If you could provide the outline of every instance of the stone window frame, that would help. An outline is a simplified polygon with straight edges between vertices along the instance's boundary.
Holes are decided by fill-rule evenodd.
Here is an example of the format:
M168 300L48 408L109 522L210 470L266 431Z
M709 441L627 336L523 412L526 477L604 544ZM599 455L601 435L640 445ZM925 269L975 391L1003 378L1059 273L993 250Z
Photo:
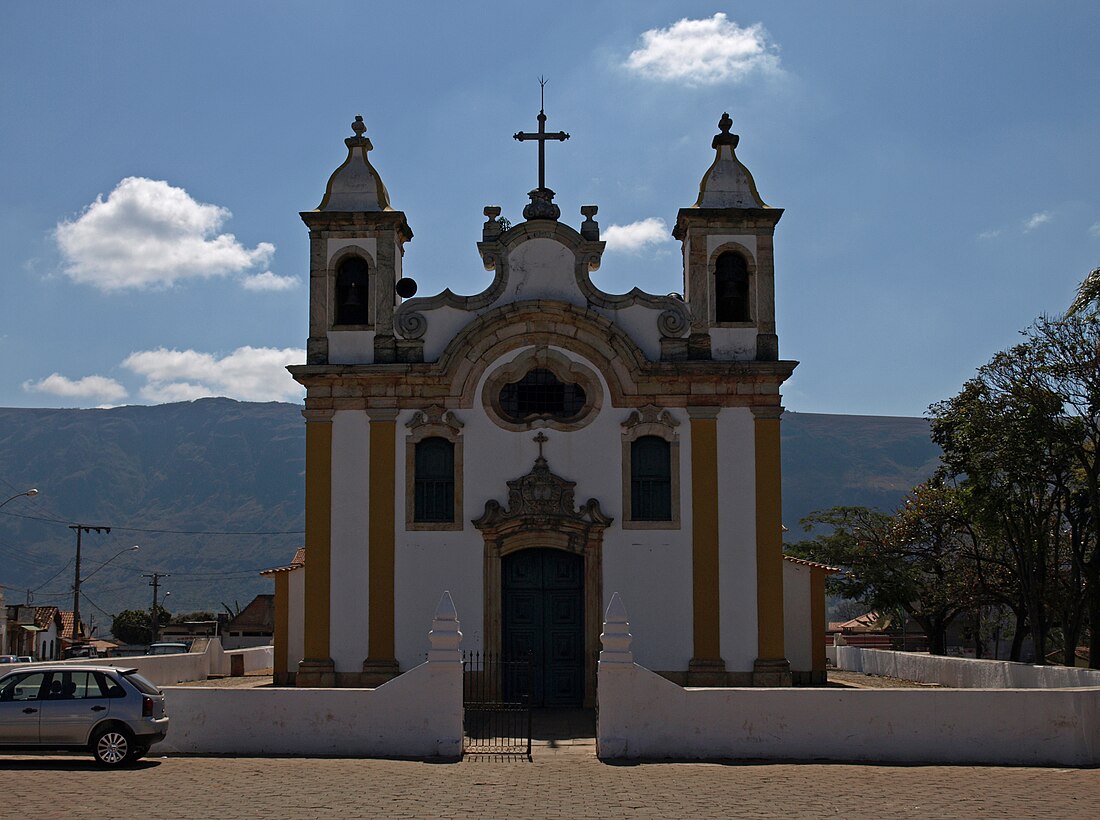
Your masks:
M527 348L507 363L500 366L489 375L482 390L482 404L489 419L498 426L508 431L519 432L545 427L564 432L569 432L581 429L594 421L602 406L604 387L595 371L555 350L545 347ZM544 369L553 373L560 381L579 384L585 392L586 401L583 408L575 415L567 419L559 419L549 414L539 414L520 422L512 421L500 405L500 392L506 384L517 382L532 369Z
M434 405L427 408L415 410L405 426L409 431L406 436L405 459L405 531L460 531L464 529L463 512L463 443L462 432L463 424L452 411ZM415 480L416 446L420 441L437 436L450 442L454 449L454 512L452 521L421 522L415 520Z
M676 429L681 423L668 411L651 404L632 411L622 423L622 528L627 529L678 530L681 526L680 451L679 435ZM670 476L670 520L634 520L632 508L632 443L645 436L655 436L669 442Z
M374 256L361 246L352 244L340 247L330 258L327 265L327 301L328 305L327 316L329 331L358 331L375 329L374 317L377 309L377 263ZM368 316L371 322L360 324L336 324L336 280L339 267L348 257L361 257L368 265Z
M716 247L710 255L707 265L709 302L708 307L708 315L710 326L718 328L755 328L757 324L758 307L757 302L758 279L756 262L753 252L740 242L728 241ZM745 262L748 278L748 302L750 317L749 321L733 322L717 322L717 299L716 286L717 260L723 253L735 253L742 257Z

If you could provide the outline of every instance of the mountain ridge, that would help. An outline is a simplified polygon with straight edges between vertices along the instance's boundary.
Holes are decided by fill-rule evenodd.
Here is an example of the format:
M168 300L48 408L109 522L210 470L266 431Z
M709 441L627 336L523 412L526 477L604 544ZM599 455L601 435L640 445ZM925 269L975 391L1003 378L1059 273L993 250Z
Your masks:
M91 409L0 408L0 500L34 486L41 491L38 497L12 500L0 513L0 580L7 604L23 602L32 588L34 603L71 607L74 545L71 523L112 525L111 534L84 534L82 575L97 574L82 586L83 614L97 616L100 623L123 608L148 607L152 597L141 572L169 572L162 588L172 593L167 606L173 612L214 609L272 590L269 580L257 576L260 569L284 564L303 541L305 426L297 404L240 402L220 397L189 402ZM784 517L793 541L801 537L799 520L811 511L839 504L863 504L889 510L896 506L909 488L928 477L938 462L938 449L928 437L928 421L920 418L814 414L787 411L782 426ZM140 552L124 552L132 543L142 546Z

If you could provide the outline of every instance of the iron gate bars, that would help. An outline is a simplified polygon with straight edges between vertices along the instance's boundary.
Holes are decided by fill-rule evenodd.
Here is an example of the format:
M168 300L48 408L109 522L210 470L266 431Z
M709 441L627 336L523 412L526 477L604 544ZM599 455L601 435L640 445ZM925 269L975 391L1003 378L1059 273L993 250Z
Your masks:
M530 760L532 732L531 689L533 670L533 656L529 653L519 660L486 653L464 653L463 660L464 752L472 754L525 754Z

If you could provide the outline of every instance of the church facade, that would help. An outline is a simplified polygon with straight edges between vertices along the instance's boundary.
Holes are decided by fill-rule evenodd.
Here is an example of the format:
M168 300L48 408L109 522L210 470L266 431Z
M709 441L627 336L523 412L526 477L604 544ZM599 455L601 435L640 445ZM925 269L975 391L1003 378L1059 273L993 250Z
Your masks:
M345 162L332 174L319 207L301 215L310 232L309 331L306 363L288 369L306 389L306 550L285 571L305 578L277 682L311 686L374 686L423 661L426 619L444 589L450 591L462 620L464 649L534 658L536 705L593 704L601 617L611 595L618 591L631 613L636 661L682 685L780 685L824 674L823 623L823 577L817 569L783 561L781 531L780 388L797 363L779 358L774 305L773 235L783 210L766 206L735 150L739 141L724 114L695 204L680 209L673 232L683 247L683 296L604 292L590 280L604 253L594 206L583 206L577 228L564 222L544 181L541 157L547 135L541 111L539 133L516 136L539 141L540 182L517 225L502 221L500 207L488 207L477 250L493 281L481 294L406 298L416 289L402 274L402 255L413 234L370 160L371 142L357 116ZM792 605L792 580L815 599Z

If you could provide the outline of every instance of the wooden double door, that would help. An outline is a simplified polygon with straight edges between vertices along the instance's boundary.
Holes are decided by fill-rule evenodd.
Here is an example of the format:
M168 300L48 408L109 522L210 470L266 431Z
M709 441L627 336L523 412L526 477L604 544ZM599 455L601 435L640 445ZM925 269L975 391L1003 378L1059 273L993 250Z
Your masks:
M556 549L525 549L503 556L501 569L502 607L502 654L505 659L532 658L532 671L529 690L531 706L581 707L584 694L584 561L582 556Z

